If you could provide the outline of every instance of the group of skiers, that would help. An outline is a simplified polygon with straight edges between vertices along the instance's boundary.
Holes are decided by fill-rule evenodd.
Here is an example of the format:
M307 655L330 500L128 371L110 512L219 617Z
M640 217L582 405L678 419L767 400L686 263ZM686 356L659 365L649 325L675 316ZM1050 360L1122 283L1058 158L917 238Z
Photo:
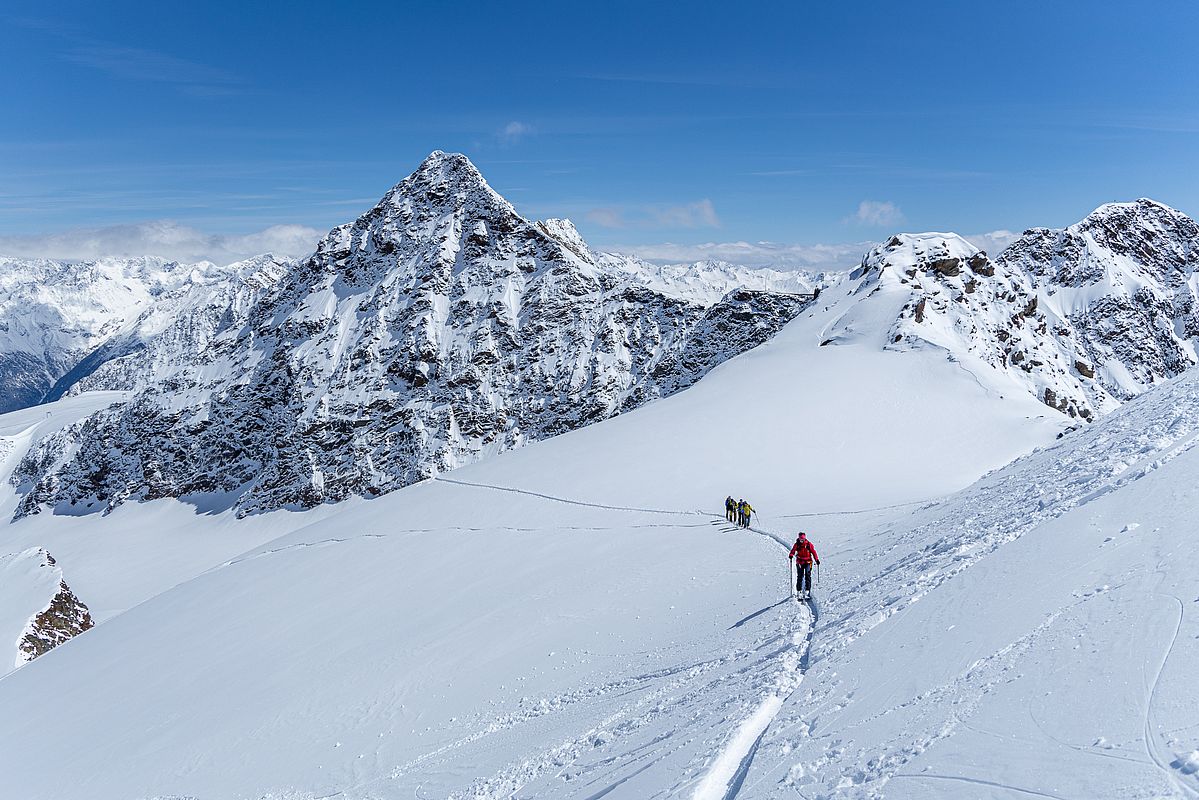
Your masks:
M726 499L726 516L729 521L734 523L743 528L749 528L751 516L754 512L753 507L743 499L735 500L729 495Z
M789 559L794 561L796 569L796 594L801 599L811 598L812 578L812 564L819 566L820 560L816 550L804 531L798 533L797 538L788 555ZM743 528L748 528L754 508L743 499L735 500L731 495L726 498L726 518Z

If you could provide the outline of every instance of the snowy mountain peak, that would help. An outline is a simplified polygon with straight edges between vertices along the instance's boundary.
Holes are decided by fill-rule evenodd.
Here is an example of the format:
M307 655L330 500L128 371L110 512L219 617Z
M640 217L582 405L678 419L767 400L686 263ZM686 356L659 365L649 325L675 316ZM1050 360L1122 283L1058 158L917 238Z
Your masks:
M999 395L1026 391L1054 409L1072 417L1093 418L1096 412L1116 405L1106 393L1086 383L1084 372L1089 363L1061 325L1041 308L1036 289L1022 272L994 262L982 251L954 233L897 234L870 251L852 275L844 311L825 332L825 344L840 345L866 340L893 352L939 348L984 386Z
M1117 256L1134 259L1161 277L1164 270L1184 269L1192 273L1199 262L1199 225L1188 216L1162 203L1143 198L1131 203L1112 203L1101 206L1068 230L1087 237L1098 246Z
M531 223L489 187L466 157L436 152L358 220L332 230L304 262L280 265L267 259L243 263L231 288L183 303L172 313L147 318L68 378L76 389L137 389L129 402L42 441L15 473L25 498L18 513L31 514L48 502L102 511L131 498L219 494L245 512L297 507L386 492L496 453L596 422L689 386L718 364L767 340L812 302L811 293L773 291L773 277L747 274L702 297L666 275L600 263L568 220Z
M1102 206L1080 222L1063 229L1036 228L1025 232L996 259L1004 267L1027 274L1039 291L1043 305L1052 310L1072 332L1088 364L1096 365L1096 379L1114 398L1127 399L1195 364L1199 327L1199 224L1184 214L1155 201L1143 199L1130 203L1113 203Z
M413 173L392 188L381 201L380 205L390 204L398 209L410 208L414 201L434 207L441 207L447 204L458 208L467 203L495 205L508 212L515 213L511 205L492 189L476 166L464 154L433 151Z
M361 288L383 281L385 274L394 273L389 280L416 281L431 280L442 286L461 270L485 262L496 267L504 263L525 274L565 260L585 269L592 265L588 249L564 241L522 218L508 201L494 191L467 157L435 151L417 170L392 188L378 204L355 221L334 229L319 243L311 260L308 280L319 280L316 274L338 272L346 286ZM562 225L558 233L568 233Z
M874 271L881 277L885 274L896 280L902 281L904 277L914 278L913 272L922 272L945 278L957 277L965 270L972 272L977 268L987 275L989 261L984 253L957 234L929 232L896 234L867 253L855 274L861 278Z

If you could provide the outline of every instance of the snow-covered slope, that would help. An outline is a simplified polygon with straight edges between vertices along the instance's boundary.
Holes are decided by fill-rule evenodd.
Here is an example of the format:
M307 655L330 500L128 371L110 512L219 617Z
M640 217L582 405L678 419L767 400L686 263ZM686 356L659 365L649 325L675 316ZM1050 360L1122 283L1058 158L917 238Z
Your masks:
M207 262L186 265L152 257L133 259L104 259L80 263L0 258L0 413L39 403L57 382L85 357L146 309L191 287L225 280L224 271Z
M1028 393L1072 418L1092 419L1096 413L1109 411L1118 404L1102 387L1088 377L1084 348L1055 314L1040 307L1037 291L1025 273L989 259L986 254L954 234L899 234L868 253L851 278L856 281L851 294L865 298L881 297L849 309L829 327L827 342L830 346L863 333L877 337L880 324L871 311L866 311L866 323L861 318L864 310L884 305L888 296L903 304L885 333L887 348L901 350L933 346L960 360L985 383L1002 391Z
M1067 420L982 353L951 354L940 345L894 347L894 333L922 324L902 315L914 286L867 271L831 291L766 344L716 367L685 393L377 498L288 515L314 523L236 556L108 620L0 680L0 794L26 798L232 797L237 798L542 798L1003 797L1190 797L1196 792L1194 709L1199 698L1189 666L1199 654L1190 520L1199 474L1199 373L1191 372L1056 440ZM786 596L785 547L799 526L810 532L823 560L816 605L798 606ZM721 522L719 504L727 493L746 496L760 512L754 531L738 531ZM171 500L121 506L98 523L139 530L156 509L187 509ZM248 532L270 516L237 521L229 514L193 519ZM49 531L65 519L44 515L14 524ZM964 484L1037 446L1048 445L960 490Z
M1030 394L1002 398L935 349L884 351L881 338L820 347L826 316L813 308L762 346L717 367L689 390L606 421L504 454L380 498L318 509L332 516L226 562L109 620L0 681L0 705L24 718L27 695L56 687L37 719L71 716L70 731L26 727L18 739L0 715L0 739L21 744L0 754L2 788L27 798L164 796L277 797L590 797L684 796L735 779L745 736L784 712L802 687L811 617L781 599L786 566L777 540L757 533L728 531L712 513L729 491L747 496L766 520L906 503L946 493L1056 435L1064 423ZM844 568L831 530L849 531L887 512L795 518L815 523L825 560ZM151 505L126 504L102 521L137 529ZM52 765L43 743L51 736L79 758ZM44 515L16 525L52 525L58 518ZM864 303L848 293L830 305ZM253 529L257 518L230 522Z
M91 392L0 416L0 518L7 520L0 529L0 626L0 642L19 652L30 622L61 594L58 610L71 607L60 584L65 583L80 607L85 607L95 622L102 622L254 546L316 521L330 509L320 509L301 515L284 512L257 516L252 524L241 525L229 515L220 516L168 499L142 504L135 516L41 515L11 522L20 497L8 478L33 443L127 397L122 392ZM12 668L14 660L0 653L0 673ZM73 635L83 626L44 626ZM23 654L15 659L18 666L27 660ZM65 637L45 641L60 643ZM60 616L51 613L49 623Z
M528 222L490 188L468 158L436 152L359 220L332 230L309 260L291 265L250 263L233 283L204 294L193 293L131 327L78 385L86 389L141 389L128 401L45 439L16 471L26 497L19 513L34 513L42 507L101 511L127 500L222 495L243 513L302 507L389 491L483 457L589 424L693 384L711 367L766 340L812 301L808 294L755 289L693 301L689 287L670 294L656 277L599 265L568 221Z
M1086 353L1081 363L1094 374L1094 380L1116 399L1127 399L1195 364L1199 330L1199 224L1185 215L1158 202L1142 199L1135 202L1106 204L1078 223L1065 229L1036 228L1026 232L1000 255L999 264L1026 273L1038 289L1044 308L1055 315Z
M868 475L839 495L827 465L791 456L798 442L788 430L736 463L678 458L673 472L646 486L645 474L671 459L664 447L650 469L625 473L641 454L637 439L656 439L667 407L702 430L704 408L721 402L762 356L739 359L670 401L466 469L369 503L250 552L97 628L0 681L0 773L6 793L24 798L197 796L276 798L539 797L1004 797L1190 797L1196 792L1195 684L1188 666L1199 656L1189 518L1199 483L1199 375L1191 373L943 501L916 510L821 516L804 497L780 507L751 496L766 513L756 532L734 532L706 514L686 510L710 474L731 485L755 459L767 462L753 477L764 496L787 498L789 484L811 478L830 497L872 503L925 488L917 470L895 470L887 488ZM783 547L797 524L813 532L825 572L812 609L786 599ZM941 410L901 409L934 447L986 450L931 424ZM598 481L579 481L553 467L588 462ZM948 368L929 362L913 387ZM580 496L552 498L573 481ZM636 510L649 497L661 507Z

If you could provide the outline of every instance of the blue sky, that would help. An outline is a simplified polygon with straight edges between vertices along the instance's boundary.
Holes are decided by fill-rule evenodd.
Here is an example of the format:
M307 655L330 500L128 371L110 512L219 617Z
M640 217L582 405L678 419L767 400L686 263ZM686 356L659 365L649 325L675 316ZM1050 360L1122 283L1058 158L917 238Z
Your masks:
M234 250L290 238L301 240L359 215L433 149L464 151L527 217L569 216L594 246L624 248L662 257L723 253L722 243L750 242L745 260L817 258L820 245L876 240L895 230L954 230L964 234L1072 223L1103 202L1150 196L1194 215L1199 212L1199 60L1194 48L1199 3L1056 2L694 3L206 3L74 2L7 4L0 18L6 77L0 84L0 250L138 247L147 230Z

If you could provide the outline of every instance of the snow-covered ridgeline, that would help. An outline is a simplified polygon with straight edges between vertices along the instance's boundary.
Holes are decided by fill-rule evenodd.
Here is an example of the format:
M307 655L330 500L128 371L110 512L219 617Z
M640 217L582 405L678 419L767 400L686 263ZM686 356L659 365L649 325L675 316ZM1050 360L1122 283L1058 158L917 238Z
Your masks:
M1037 290L1043 306L1059 320L1096 371L1095 382L1114 398L1125 400L1197 363L1196 343L1199 339L1199 225L1188 216L1158 202L1142 199L1135 202L1104 205L1078 223L1064 229L1029 229L996 259L1002 266L1025 273Z

